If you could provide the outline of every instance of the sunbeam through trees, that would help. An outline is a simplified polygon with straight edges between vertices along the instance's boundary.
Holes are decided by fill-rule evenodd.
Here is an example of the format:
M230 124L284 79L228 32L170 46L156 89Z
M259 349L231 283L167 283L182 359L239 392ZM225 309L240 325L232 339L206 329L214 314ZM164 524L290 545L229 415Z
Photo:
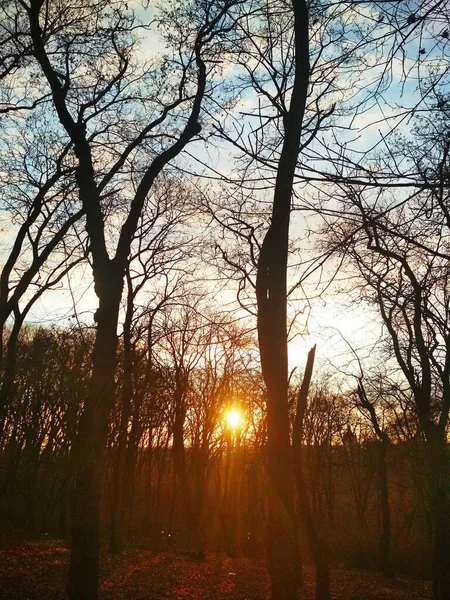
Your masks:
M135 599L326 600L421 598L450 600L450 468L449 445L450 379L450 11L444 0L179 0L1 0L0 5L0 507L1 598Z

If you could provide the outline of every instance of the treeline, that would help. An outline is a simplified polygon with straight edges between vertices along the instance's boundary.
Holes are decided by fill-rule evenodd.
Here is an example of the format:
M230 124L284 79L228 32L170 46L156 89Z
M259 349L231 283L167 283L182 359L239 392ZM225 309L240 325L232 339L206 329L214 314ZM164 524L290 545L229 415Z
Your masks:
M115 552L137 542L154 548L179 549L200 557L207 551L264 555L266 543L267 488L265 394L249 336L226 321L204 319L192 311L179 314L159 342L148 348L145 335L134 341L131 362L125 363L124 346L121 342L115 407L110 417L105 475L102 487L102 529L104 542ZM361 567L379 568L390 575L396 570L427 574L430 568L430 506L424 446L414 415L406 408L402 414L393 388L383 391L383 428L389 441L385 447L356 391L335 392L331 381L324 378L312 387L303 427L303 465L314 524L327 541L331 560ZM8 411L3 415L5 433L1 447L2 528L9 533L20 531L27 535L67 535L69 530L69 503L72 484L71 451L77 432L89 378L93 337L90 329L23 328L17 347L17 364ZM242 424L233 428L226 419L230 407L241 412ZM154 336L168 324L166 315L154 325ZM305 557L310 553L304 535L300 534ZM383 500L387 492L388 528ZM301 513L296 510L301 530Z

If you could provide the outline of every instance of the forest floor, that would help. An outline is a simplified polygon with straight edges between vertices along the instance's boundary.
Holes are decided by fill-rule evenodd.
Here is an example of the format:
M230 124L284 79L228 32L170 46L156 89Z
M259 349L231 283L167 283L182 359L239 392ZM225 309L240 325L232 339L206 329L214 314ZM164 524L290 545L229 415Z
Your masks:
M268 577L262 561L248 558L231 558L224 556L212 555L203 560L193 559L181 554L140 549L131 549L120 555L102 554L101 569L101 600L270 600ZM69 554L69 550L64 542L55 540L44 540L24 543L0 548L0 599L5 600L65 600L64 590ZM339 567L332 570L333 600L430 600L430 585L419 579L401 576L391 580L375 572L350 569ZM313 570L305 567L305 600L314 600Z

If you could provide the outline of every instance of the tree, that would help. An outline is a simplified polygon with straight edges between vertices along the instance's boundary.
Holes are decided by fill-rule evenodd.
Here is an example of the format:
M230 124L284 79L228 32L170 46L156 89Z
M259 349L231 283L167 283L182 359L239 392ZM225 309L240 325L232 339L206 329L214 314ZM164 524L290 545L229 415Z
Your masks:
M16 349L18 360L14 375L14 382L5 421L5 433L1 445L3 474L1 484L2 504L18 506L22 522L30 532L53 531L63 534L67 534L67 495L70 477L69 453L75 437L80 413L89 373L89 355L92 349L91 338L88 332L76 329L38 328L27 326L20 333Z
M328 548L318 531L312 513L310 500L307 493L307 487L303 473L302 454L304 419L307 408L309 390L313 371L316 347L315 346L309 351L302 383L299 390L293 429L294 469L298 492L302 520L313 555L316 573L316 600L330 600L330 582Z
M217 246L220 255L238 283L238 298L242 307L256 314L262 371L267 391L268 468L271 485L268 546L269 564L273 596L279 598L294 598L298 595L301 575L293 501L293 464L289 430L288 391L288 349L287 314L289 250L289 228L294 197L297 165L309 162L308 150L326 121L333 113L335 107L330 100L339 66L345 62L339 52L346 29L337 26L333 32L333 24L340 19L340 9L327 11L300 1L267 3L249 2L248 16L239 22L234 61L238 67L237 86L245 100L251 99L251 108L237 115L230 110L226 114L232 122L232 127L218 115L215 122L216 134L237 150L239 170L237 178L226 177L227 201L223 207L215 201L209 202L211 217L223 227L223 235ZM327 51L330 38L336 40L336 52L331 58ZM248 300L253 287L256 294L257 311ZM351 55L346 51L346 61L351 64ZM230 240L237 243L236 249L230 246ZM264 201L271 206L270 215ZM260 221L268 223L266 230ZM230 194L234 204L229 206Z
M181 8L168 6L160 20L172 45L173 54L166 62L147 71L135 62L137 33L145 30L124 3L118 2L113 6L101 1L87 2L82 0L68 8L38 0L21 0L9 16L13 23L26 23L26 38L37 69L61 126L61 133L72 145L76 181L81 207L86 216L86 229L89 239L93 278L99 306L95 314L96 335L92 359L92 373L73 454L76 482L72 499L72 545L68 590L70 598L96 598L98 592L99 535L99 510L104 451L108 432L108 419L114 398L118 319L125 271L132 243L147 196L160 173L200 131L201 105L211 91L208 83L216 68L214 61L221 51L219 37L222 31L228 30L227 13L234 2L187 3ZM116 237L109 238L108 212L117 202L121 205L123 220ZM138 117L124 128L131 107Z
M340 228L340 238L348 240L345 249L351 265L357 269L361 282L356 290L360 297L378 308L387 336L385 340L387 358L397 364L400 374L410 388L419 424L427 442L427 459L430 477L431 507L434 525L433 578L433 598L437 600L448 596L450 592L449 568L450 552L448 546L450 528L449 509L449 475L447 432L450 407L449 303L447 290L449 273L447 200L448 196L448 142L445 136L439 138L422 136L417 138L417 145L408 144L409 150L403 155L415 161L424 178L415 191L401 199L385 190L377 191L375 203L373 194L364 189L353 186L347 190L346 206L350 207L355 219L355 223Z
M287 272L289 225L295 168L299 150L309 82L309 24L308 9L305 2L293 2L295 49L295 75L290 102L283 115L284 133L275 186L271 222L263 241L258 261L256 285L258 336L262 371L267 391L268 471L271 485L269 511L269 569L273 597L282 600L295 600L299 595L299 554L294 515L293 490L293 470L289 426L288 401L287 316Z
M223 448L219 448L218 431L224 418L224 409L241 396L236 389L242 370L243 357L242 352L246 342L246 332L239 329L228 316L219 314L205 316L207 320L203 325L201 345L197 350L200 355L200 363L194 371L188 393L187 420L189 425L191 461L189 471L190 489L189 498L191 505L189 529L196 554L200 556L204 554L206 542L204 519L208 480L212 459ZM230 522L229 483L225 474L223 484L224 492L222 501L224 518L222 523L224 532L225 544L228 554L234 551L234 542L235 522ZM228 430L225 473L230 473L231 447L231 430ZM234 499L236 503L237 494L235 489Z
M77 226L83 215L83 209L73 208L76 203L76 193L73 179L74 169L69 163L70 145L59 139L58 134L46 121L42 105L25 118L14 113L8 116L8 139L4 140L5 150L2 154L1 167L5 178L2 194L2 209L12 221L10 232L14 237L0 274L0 334L4 342L0 350L0 364L2 368L2 380L0 390L0 424L4 419L15 371L17 341L23 323L35 304L44 294L63 281L69 272L86 259L86 237Z

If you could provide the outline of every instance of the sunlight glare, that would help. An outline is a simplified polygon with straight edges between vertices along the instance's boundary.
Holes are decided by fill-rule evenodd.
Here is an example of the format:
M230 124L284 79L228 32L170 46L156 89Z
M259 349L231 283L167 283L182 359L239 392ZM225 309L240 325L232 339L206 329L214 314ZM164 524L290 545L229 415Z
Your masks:
M230 428L234 430L240 427L241 427L243 419L241 414L238 410L234 409L230 409L226 414L226 421Z

